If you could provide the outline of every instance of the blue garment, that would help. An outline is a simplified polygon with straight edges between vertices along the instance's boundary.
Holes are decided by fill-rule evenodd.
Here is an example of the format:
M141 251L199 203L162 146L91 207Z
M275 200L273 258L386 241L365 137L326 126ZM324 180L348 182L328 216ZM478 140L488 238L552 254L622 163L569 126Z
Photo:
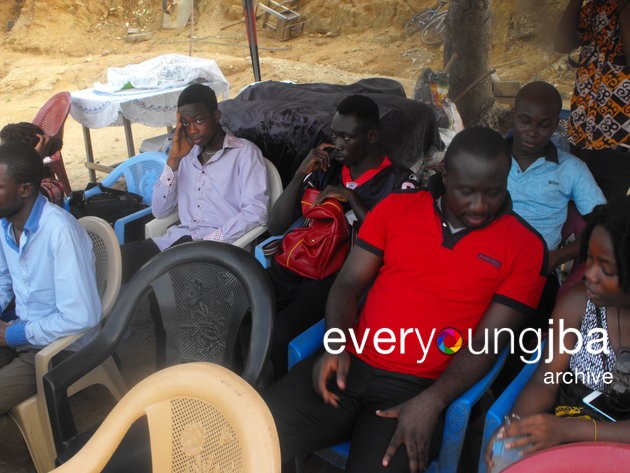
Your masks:
M91 240L87 233L72 215L39 195L26 222L18 247L15 240L11 223L4 218L0 220L4 234L0 241L0 312L8 305L15 295L17 320L6 330L6 341L9 346L44 346L59 338L96 326L100 320L102 311L95 276L95 262Z
M581 215L588 215L596 205L607 203L604 196L584 162L569 153L558 149L550 142L544 150L544 155L539 158L523 172L513 157L508 179L508 190L512 198L514 211L542 235L550 251L556 249L561 241L561 230L567 218L568 203L572 199Z

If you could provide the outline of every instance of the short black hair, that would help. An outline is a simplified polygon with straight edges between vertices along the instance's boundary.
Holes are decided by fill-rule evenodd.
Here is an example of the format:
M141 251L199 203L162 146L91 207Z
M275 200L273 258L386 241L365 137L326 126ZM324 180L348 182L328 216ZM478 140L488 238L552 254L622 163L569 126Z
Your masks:
M597 206L589 217L586 227L581 236L580 251L580 257L581 261L585 261L587 256L589 239L595 227L600 226L606 230L609 234L611 239L618 273L619 286L625 294L630 294L630 197L626 196L622 196L614 199L604 205Z
M370 98L364 95L357 94L346 97L338 105L336 111L341 115L354 115L366 132L375 129L378 129L380 121L380 117L378 105Z
M29 122L20 122L5 125L0 131L0 141L4 142L13 141L17 141L25 143L34 148L37 144L39 140L38 135L45 135L45 132L38 126ZM51 155L55 153L61 149L63 144L61 137L54 136L50 138L48 149L44 150Z
M44 172L44 166L41 157L33 147L21 142L15 141L10 141L0 145L0 164L6 165L8 174L14 178L18 184L29 183L33 184L35 189L39 188Z
M478 126L474 126L460 131L453 139L446 150L444 158L444 169L448 172L450 168L453 157L460 152L465 152L483 161L489 161L494 159L498 156L505 156L506 162L510 163L511 156L508 143L499 133L489 128Z
M562 98L556 87L549 83L544 81L533 81L522 87L517 93L515 100L515 107L518 107L521 100L531 94L539 95L542 98L551 100L558 114L559 114L563 107Z
M211 113L218 109L218 104L216 95L212 88L203 84L192 84L184 89L181 93L178 99L177 106L179 108L185 105L192 104L201 104Z

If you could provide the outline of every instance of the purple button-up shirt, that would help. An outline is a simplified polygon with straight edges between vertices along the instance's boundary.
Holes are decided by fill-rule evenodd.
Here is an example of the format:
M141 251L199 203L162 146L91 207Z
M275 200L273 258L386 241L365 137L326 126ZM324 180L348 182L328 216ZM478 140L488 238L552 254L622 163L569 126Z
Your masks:
M152 207L153 215L158 218L166 217L177 208L181 224L169 228L166 234L153 240L162 251L183 236L189 235L195 240L213 240L231 243L251 229L259 225L266 225L268 218L269 194L267 187L266 169L260 149L248 140L237 138L227 130L222 147L202 166L197 156L201 153L201 148L196 144L182 160L176 173L167 164L160 178L156 183L153 190Z

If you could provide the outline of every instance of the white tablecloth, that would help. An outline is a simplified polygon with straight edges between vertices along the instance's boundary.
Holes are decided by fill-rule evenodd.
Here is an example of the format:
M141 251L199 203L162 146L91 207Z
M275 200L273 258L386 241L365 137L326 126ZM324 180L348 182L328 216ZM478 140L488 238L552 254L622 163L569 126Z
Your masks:
M102 128L114 125L122 125L123 116L132 123L140 123L148 126L163 127L174 125L176 120L177 102L180 93L186 86L173 88L144 90L140 89L130 89L112 93L105 93L97 92L92 88L71 92L72 97L71 116L82 125L88 128ZM209 84L215 91L219 100L227 98L224 84L219 83L215 84Z

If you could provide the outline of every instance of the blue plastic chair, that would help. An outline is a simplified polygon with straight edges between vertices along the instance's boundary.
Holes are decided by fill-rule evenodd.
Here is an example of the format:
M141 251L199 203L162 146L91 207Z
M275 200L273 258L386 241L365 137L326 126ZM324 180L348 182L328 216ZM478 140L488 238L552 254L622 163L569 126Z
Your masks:
M166 153L156 152L146 152L132 157L118 165L114 170L101 181L102 186L111 187L123 176L129 192L135 193L141 195L143 199L143 203L150 207L143 209L119 219L114 224L114 230L120 244L124 243L125 227L129 223L151 214L151 204L153 188L155 183L159 178L164 168L167 157ZM97 186L85 191L85 197L88 198L101 192Z
M499 373L505 362L508 352L507 347L500 354L491 370L471 388L450 404L446 411L445 424L440 452L437 460L433 461L426 471L432 473L457 473L458 465L472 408L489 388ZM322 346L325 329L325 321L322 319L290 342L288 352L288 364L289 370L298 362L312 355ZM340 468L344 470L349 452L350 442L345 442L315 453Z
M498 398L487 412L484 427L480 458L479 462L478 473L486 473L488 466L485 460L485 452L492 437L503 423L505 417L511 412L517 397L532 376L540 361L539 362L526 364L519 373ZM536 358L537 353L534 353L529 360L532 361ZM546 341L543 341L540 350L544 348ZM541 358L545 355L541 351Z
M299 217L287 230L284 234L271 236L264 240L255 247L254 252L255 257L265 269L269 268L271 264L271 259L273 258L273 254L268 256L264 254L264 247L274 241L282 239L286 233L292 229L302 225L304 222L304 217ZM322 336L323 339L323 333Z

